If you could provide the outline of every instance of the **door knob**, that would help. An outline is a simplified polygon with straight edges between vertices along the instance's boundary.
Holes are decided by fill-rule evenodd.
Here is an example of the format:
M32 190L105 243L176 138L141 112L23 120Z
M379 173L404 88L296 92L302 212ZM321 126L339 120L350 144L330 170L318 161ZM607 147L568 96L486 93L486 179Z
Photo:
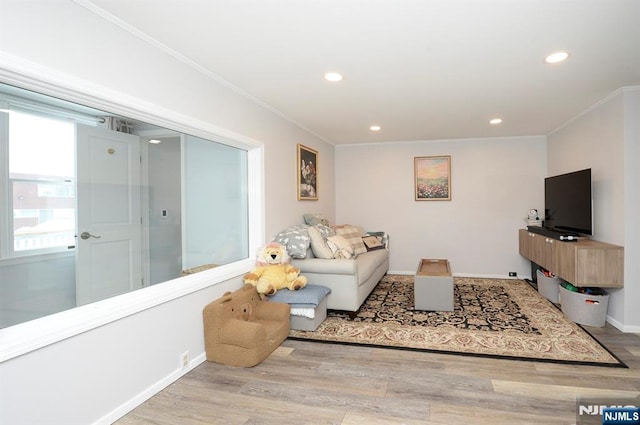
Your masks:
M99 236L93 235L88 232L84 231L86 232L82 232L80 236L81 238L81 239L85 240L91 238L101 238L101 236Z

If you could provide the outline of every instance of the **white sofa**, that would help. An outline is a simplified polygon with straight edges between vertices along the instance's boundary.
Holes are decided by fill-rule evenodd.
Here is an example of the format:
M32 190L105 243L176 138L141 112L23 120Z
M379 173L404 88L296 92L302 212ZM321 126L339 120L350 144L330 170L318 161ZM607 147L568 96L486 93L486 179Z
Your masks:
M327 309L351 311L356 312L383 276L387 273L389 266L389 252L387 248L360 253L355 259L327 259L310 257L303 259L292 259L291 264L300 269L302 275L307 277L308 283L327 287L332 290L327 297Z
M327 297L327 309L357 312L362 304L389 269L389 237L384 231L366 232L361 227L347 224L331 226L322 214L304 214L304 224L293 225L283 230L274 237L275 241L284 245L291 257L291 264L300 269L302 275L306 277L309 284L328 287L331 291Z

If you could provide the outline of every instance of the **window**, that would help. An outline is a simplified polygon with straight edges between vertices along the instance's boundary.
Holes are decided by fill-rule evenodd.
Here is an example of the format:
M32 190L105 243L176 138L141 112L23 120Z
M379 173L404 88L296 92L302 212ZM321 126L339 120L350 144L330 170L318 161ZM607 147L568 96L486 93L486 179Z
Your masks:
M10 110L8 122L8 163L9 220L12 231L5 233L13 239L7 245L11 247L8 256L43 250L66 249L74 244L75 224L75 193L73 184L74 174L74 126L71 122Z

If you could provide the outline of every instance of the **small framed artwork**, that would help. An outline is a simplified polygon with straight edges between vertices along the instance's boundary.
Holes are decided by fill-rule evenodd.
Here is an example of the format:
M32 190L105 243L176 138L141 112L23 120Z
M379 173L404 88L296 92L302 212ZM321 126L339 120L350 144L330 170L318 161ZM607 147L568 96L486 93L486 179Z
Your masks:
M451 156L430 156L428 157L414 157L414 164L415 201L447 200L451 200Z
M315 150L298 143L297 148L297 200L318 200L318 185L317 181L318 171L318 152Z

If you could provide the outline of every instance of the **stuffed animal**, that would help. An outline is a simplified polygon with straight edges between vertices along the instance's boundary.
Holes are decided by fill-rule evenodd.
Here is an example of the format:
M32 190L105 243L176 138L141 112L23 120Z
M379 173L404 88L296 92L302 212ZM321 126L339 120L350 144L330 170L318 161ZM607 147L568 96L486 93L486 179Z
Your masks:
M290 258L285 247L279 243L271 242L262 248L258 255L256 267L250 272L244 276L244 282L252 285L256 287L258 293L268 295L274 295L279 289L287 288L290 290L297 290L306 286L307 282L306 277L300 275L300 270L289 264Z

